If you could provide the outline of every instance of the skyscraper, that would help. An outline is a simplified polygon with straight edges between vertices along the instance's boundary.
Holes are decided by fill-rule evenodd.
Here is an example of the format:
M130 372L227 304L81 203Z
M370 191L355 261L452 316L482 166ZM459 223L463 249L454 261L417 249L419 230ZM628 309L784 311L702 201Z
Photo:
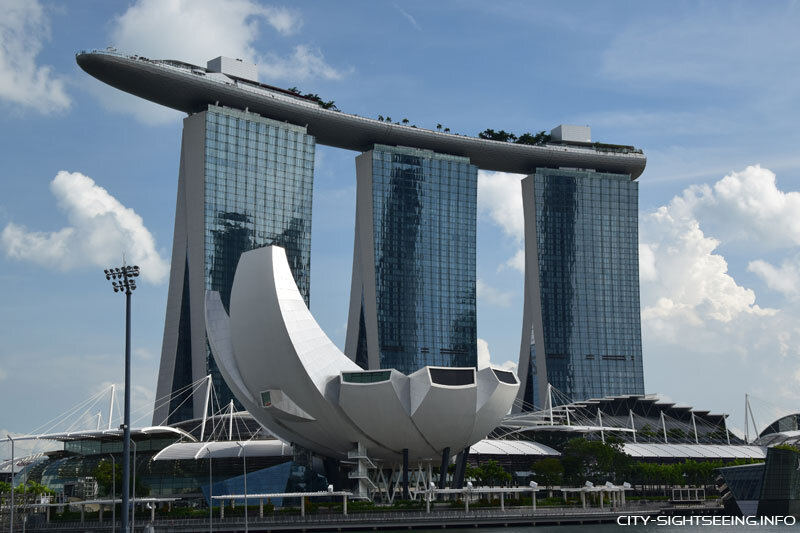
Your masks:
M267 119L254 114L211 105L204 111L190 115L184 122L170 281L160 369L157 388L157 399L178 392L169 403L156 403L153 423L174 422L202 416L203 403L188 394L187 386L211 373L217 397L222 404L234 398L217 369L206 339L204 308L205 290L218 291L227 310L234 275L240 254L250 249L275 244L285 248L292 272L305 301L309 303L311 215L315 140L303 127Z
M476 259L477 169L467 158L441 154L428 150L377 145L356 158L357 182L356 224L351 295L345 353L365 369L392 368L408 374L424 366L477 366L476 325Z
M581 170L540 168L521 181L525 223L525 283L523 329L519 366L520 398L539 407L546 406L547 382L574 400L624 394L644 394L640 318L638 256L638 183L628 175Z

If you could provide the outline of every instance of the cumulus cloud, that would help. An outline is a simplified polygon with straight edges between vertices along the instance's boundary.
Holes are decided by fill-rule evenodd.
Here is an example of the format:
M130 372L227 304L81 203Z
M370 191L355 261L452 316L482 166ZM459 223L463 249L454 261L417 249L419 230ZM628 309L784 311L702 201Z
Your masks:
M289 57L281 57L275 54L270 54L264 57L259 67L259 71L269 79L295 80L302 81L314 78L333 80L342 79L344 72L327 64L320 49L305 45L297 45Z
M287 35L297 31L301 23L300 17L287 9L264 6L252 0L139 0L114 20L112 34L113 44L121 50L150 57L180 59L201 65L210 59L222 55L239 58L251 62L257 62L258 54L253 45L260 33L260 22L265 21L280 33Z
M124 253L128 262L138 264L142 270L142 279L159 284L165 279L168 271L168 262L162 258L156 249L153 236L133 209L126 207L93 180L83 174L60 171L52 181L50 188L57 201L59 208L66 213L70 225L59 230L50 232L30 231L23 226L10 222L0 235L0 244L8 257L62 270L91 266L103 267L119 263Z
M503 291L495 288L489 285L479 278L476 283L477 300L484 301L492 306L501 307L510 307L512 298L512 293L507 291Z
M220 55L242 59L258 65L261 75L271 79L301 81L313 78L338 79L344 74L326 62L320 50L307 45L297 45L289 56L284 56L274 53L261 54L254 45L259 38L264 23L283 36L295 34L302 25L302 19L295 11L282 7L267 6L253 0L138 0L123 13L114 19L111 34L113 44L124 53L134 53L148 57L178 59L202 66L209 60ZM173 121L180 115L149 102L126 95L106 87L93 87L93 90L107 108L130 113L145 123L155 124Z
M38 65L36 59L50 35L49 20L38 0L6 0L3 4L3 15L0 19L0 73L0 99L45 113L67 109L70 105L70 99L66 93L63 80L54 74L51 67Z
M479 170L478 177L478 216L486 216L494 224L500 228L507 237L511 238L520 249L500 267L509 267L524 272L524 252L522 248L524 239L524 218L520 182L524 175L499 172L492 172Z
M505 363L497 364L492 362L488 342L481 338L477 338L477 357L478 363L477 365L478 369L485 368L489 366L493 366L512 371L516 374L518 364L510 360L503 362Z
M776 267L769 263L763 260L756 260L749 263L747 269L755 274L764 281L767 286L771 289L782 293L793 298L800 296L800 256L790 259L784 260L780 266Z
M791 206L797 193L778 190L773 172L755 165L738 172L732 172L711 185L690 186L666 205L640 216L640 267L643 339L648 386L667 390L689 398L704 386L710 373L728 385L705 407L722 410L739 401L741 392L767 395L776 402L791 404L798 400L797 385L793 379L800 354L800 329L797 325L800 311L794 299L778 310L757 305L755 291L738 283L730 271L719 247L738 243L751 257L765 249L796 252L797 243ZM769 287L795 297L800 285L798 259L789 257L777 266L762 259L750 260L748 268ZM692 368L696 370L675 381L674 368Z
M478 369L487 367L491 365L491 357L488 346L488 343L485 339L479 338L477 340L477 351Z
M800 192L784 192L778 188L775 173L758 165L752 165L741 171L730 173L712 185L696 185L689 187L671 201L669 208L673 215L682 218L701 217L706 231L727 243L745 243L750 250L754 245L757 249L774 248L800 245L800 196Z
M644 259L640 266L642 286L642 319L664 327L674 318L699 325L708 319L728 322L741 313L764 315L775 314L774 310L761 308L755 303L756 297L753 290L740 286L728 272L728 264L724 257L716 252L721 241L704 234L693 210L686 209L685 192L683 197L677 197L668 205L640 216L640 253Z

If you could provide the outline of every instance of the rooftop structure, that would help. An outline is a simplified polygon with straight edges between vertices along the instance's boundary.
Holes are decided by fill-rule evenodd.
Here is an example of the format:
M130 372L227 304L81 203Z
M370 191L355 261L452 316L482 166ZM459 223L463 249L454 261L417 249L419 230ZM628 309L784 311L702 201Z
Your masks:
M471 163L483 169L527 174L540 167L558 167L581 168L630 175L631 179L639 177L645 168L646 158L641 151L629 146L600 144L590 145L572 145L568 143L539 146L494 141L395 124L323 108L315 101L282 89L242 77L228 67L227 74L176 60L156 60L134 55L125 55L109 50L80 51L76 58L78 65L86 72L111 86L165 106L188 113L199 112L214 104L255 112L262 116L307 127L308 134L314 136L319 144L363 152L378 144L415 147L469 158ZM572 139L568 131L565 140Z
M571 402L557 392L549 386L550 393L545 400L546 408L534 411L511 414L504 418L497 435L524 434L531 438L542 439L544 434L581 435L589 439L599 440L611 435L618 439L631 444L702 445L741 445L746 443L728 430L726 421L728 414L714 414L710 412L661 400L657 395L622 395ZM640 448L642 454L648 448Z

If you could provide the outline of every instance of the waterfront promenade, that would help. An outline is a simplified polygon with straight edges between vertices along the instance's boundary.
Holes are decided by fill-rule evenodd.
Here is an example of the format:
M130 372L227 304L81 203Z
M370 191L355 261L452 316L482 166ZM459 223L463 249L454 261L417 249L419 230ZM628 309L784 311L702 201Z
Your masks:
M247 531L260 532L303 531L367 531L457 528L614 523L619 515L656 516L660 514L716 514L722 510L716 504L678 507L660 503L635 504L613 509L554 507L533 510L529 508L485 509L466 511L454 509L437 510L430 513L422 512L397 511L357 513L348 515L336 514L313 514L303 517L296 515L279 515L261 518L257 516L248 518L246 528L244 516L227 517L222 520L215 516L210 525L208 518L178 519L136 520L136 531L147 531L147 526L152 525L155 531L181 533L210 530L224 532ZM74 521L30 524L27 531L112 531L111 522Z

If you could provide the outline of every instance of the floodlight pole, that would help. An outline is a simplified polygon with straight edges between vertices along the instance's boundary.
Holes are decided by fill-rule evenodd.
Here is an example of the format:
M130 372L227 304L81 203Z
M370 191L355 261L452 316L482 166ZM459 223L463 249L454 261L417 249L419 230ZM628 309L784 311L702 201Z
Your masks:
M139 276L140 270L138 266L128 266L124 264L121 268L116 267L105 270L106 279L111 281L115 293L123 293L126 297L126 321L125 344L125 379L123 437L123 466L121 522L124 532L128 527L128 519L130 498L130 373L131 305L131 294L136 288L135 277Z

